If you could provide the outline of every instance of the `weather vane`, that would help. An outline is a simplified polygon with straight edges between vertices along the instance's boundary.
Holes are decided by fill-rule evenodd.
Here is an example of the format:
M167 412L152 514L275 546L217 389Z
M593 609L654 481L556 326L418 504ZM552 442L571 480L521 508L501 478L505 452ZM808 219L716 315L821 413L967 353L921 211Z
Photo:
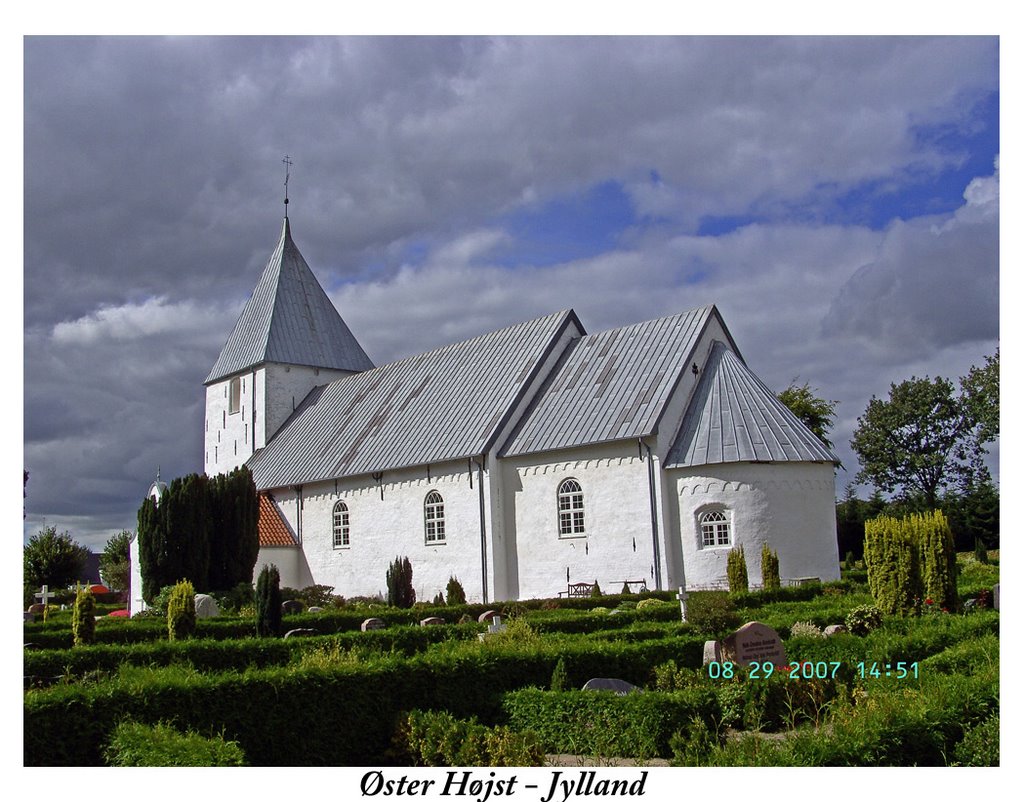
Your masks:
M286 175L284 183L285 189L285 197L284 201L285 207L285 216L287 219L287 206L289 202L288 197L288 184L290 173L290 167L293 163L287 153L282 162L286 167Z

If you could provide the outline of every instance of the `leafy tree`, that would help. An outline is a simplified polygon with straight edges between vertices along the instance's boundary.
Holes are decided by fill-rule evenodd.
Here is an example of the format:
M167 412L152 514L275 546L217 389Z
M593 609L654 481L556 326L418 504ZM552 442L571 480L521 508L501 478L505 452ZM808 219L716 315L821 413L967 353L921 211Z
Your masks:
M282 624L282 600L279 571L275 565L264 565L257 580L256 593L257 632L260 637L276 637L281 634Z
M88 549L74 541L68 532L58 534L55 527L50 526L30 537L29 541L24 547L24 581L32 587L39 587L44 584L54 588L65 588L77 580L84 571L89 553Z
M863 416L859 418L851 445L862 465L855 481L867 481L883 492L899 494L904 500L919 494L928 509L936 509L940 492L951 486L963 488L989 479L983 460L986 429L980 426L975 414L975 405L955 393L951 382L941 377L919 379L915 378L891 386L888 401L872 397Z
M777 398L786 406L830 449L835 448L828 435L835 422L835 409L838 402L823 399L815 395L815 391L806 382L801 386L797 386L795 380L787 388L777 394Z
M131 539L134 533L129 530L123 530L108 540L100 557L100 574L103 581L111 590L127 590L129 585L129 551Z
M994 355L984 357L985 365L981 367L973 366L966 376L960 379L961 392L964 399L978 425L978 436L985 442L991 442L1000 435L999 418L1000 405L999 400L999 349Z
M412 583L413 572L411 563L407 557L403 558L396 557L386 573L386 581L388 592L387 605L402 608L410 608L415 604L416 596Z

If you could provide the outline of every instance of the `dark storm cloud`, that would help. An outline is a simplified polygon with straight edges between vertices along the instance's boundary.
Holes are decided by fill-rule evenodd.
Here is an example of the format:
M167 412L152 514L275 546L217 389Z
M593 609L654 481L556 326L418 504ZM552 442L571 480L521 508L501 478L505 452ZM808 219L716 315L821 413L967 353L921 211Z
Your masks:
M280 233L285 152L293 158L290 211L297 244L372 357L380 362L572 305L592 332L712 302L719 305L752 367L775 386L799 374L854 408L864 393L851 374L882 375L872 361L839 370L849 348L872 336L887 377L911 364L942 368L949 352L961 363L993 349L978 339L994 337L996 206L985 218L975 200L956 213L874 229L866 224L824 225L817 207L867 184L901 187L909 175L917 185L965 161L958 137L978 124L970 110L998 90L998 46L992 38L403 38L29 37L25 40L25 461L32 474L27 502L29 532L46 516L101 546L105 533L129 524L158 463L167 478L201 466L203 381ZM611 181L631 204L635 224L585 258L540 266L508 259L518 243L501 221ZM702 219L757 219L719 236L697 236ZM967 281L959 271L969 256L984 269L983 281ZM923 130L945 130L946 138L921 136ZM960 310L970 319L944 324ZM906 303L908 321L893 321Z

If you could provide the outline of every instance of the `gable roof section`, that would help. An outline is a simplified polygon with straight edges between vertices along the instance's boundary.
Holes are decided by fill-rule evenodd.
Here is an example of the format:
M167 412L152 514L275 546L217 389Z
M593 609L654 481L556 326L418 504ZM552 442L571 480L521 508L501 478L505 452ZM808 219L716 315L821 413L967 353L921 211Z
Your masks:
M665 467L690 467L708 464L759 461L777 462L794 461L839 462L838 458L763 384L723 342L715 342L686 414L678 436L669 453Z
M582 326L571 309L336 380L312 391L265 448L248 460L257 488L271 488L439 462L482 454L492 447L493 440L532 383L566 327L572 325L582 332Z
M284 520L269 494L258 493L258 519L257 526L259 543L260 547L292 547L298 545L290 529Z
M650 435L655 432L662 413L684 369L688 367L701 333L716 311L712 305L672 316L589 335L577 340L503 450L502 456L514 456Z
M279 242L205 382L209 384L262 363L269 362L356 371L372 368L373 364L340 316L292 240L289 223L286 217Z

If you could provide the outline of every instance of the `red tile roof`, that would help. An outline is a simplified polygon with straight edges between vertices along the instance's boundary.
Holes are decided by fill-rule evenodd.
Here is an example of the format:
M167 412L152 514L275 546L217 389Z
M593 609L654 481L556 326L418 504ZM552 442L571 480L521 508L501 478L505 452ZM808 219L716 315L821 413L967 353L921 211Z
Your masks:
M298 545L287 524L282 517L269 494L259 493L259 506L258 527L259 543L261 547L274 547L289 546L294 547Z

